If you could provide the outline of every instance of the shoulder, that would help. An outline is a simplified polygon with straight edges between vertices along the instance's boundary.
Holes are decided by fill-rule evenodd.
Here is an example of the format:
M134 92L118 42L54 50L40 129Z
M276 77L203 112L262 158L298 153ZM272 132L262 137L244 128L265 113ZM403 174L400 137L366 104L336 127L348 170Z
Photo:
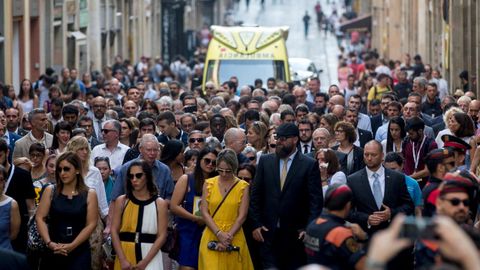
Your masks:
M169 167L170 166L168 166L164 163L158 160L155 161L155 166L159 167L157 168L164 171L165 172L171 173L169 172L171 171Z
M168 208L168 204L165 200L160 197L157 197L155 201L156 205L157 205L157 209L162 208L166 209Z
M365 168L362 169L348 176L347 181L349 184L356 181L361 178L366 176L367 174Z
M14 171L13 175L15 176L15 178L19 177L24 180L27 180L30 176L31 178L31 174L27 171L26 170L21 168L17 166L16 165ZM23 177L27 177L28 178L23 178ZM13 178L13 176L11 177Z
M353 236L352 231L349 229L342 226L338 226L334 228L326 235L326 236L325 240L329 242L338 247L340 247L348 238L352 238Z
M386 176L392 177L396 179L403 180L404 182L405 178L404 174L398 172L393 170L387 169L389 168L384 168L385 170L385 176Z

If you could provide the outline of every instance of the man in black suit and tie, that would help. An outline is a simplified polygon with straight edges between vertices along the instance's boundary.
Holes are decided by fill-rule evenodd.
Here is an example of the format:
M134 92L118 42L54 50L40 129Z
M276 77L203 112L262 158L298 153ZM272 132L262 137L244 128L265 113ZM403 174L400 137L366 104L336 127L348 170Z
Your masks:
M297 150L296 146L298 141L299 131L297 126L291 123L284 123L277 128L277 139L276 154L261 155L251 191L251 200L249 213L253 226L253 236L260 244L260 252L264 269L296 269L306 263L306 256L302 239L305 233L305 228L312 220L320 215L323 207L323 197L318 165L315 160L306 156Z
M346 109L346 113L344 117L344 121L350 122L355 128L355 132L357 133L357 140L353 143L357 146L364 148L365 144L371 140L373 139L372 133L371 132L367 130L361 129L358 127L358 121L359 111L356 109L351 107L347 107Z
M397 213L403 213L407 215L413 214L414 206L407 190L404 175L386 168L382 167L383 155L382 145L378 141L372 140L365 145L364 152L364 161L367 167L347 177L347 183L353 193L353 206L348 220L359 225L370 235L381 229L388 227L391 221Z

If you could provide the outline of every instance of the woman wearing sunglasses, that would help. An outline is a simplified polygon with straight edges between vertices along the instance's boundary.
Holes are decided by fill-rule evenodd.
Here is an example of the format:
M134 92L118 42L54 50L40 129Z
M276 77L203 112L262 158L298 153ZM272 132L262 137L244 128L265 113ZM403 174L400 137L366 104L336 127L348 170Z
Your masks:
M168 203L158 196L158 191L153 179L152 170L148 163L142 160L137 160L132 162L127 170L126 177L126 194L119 197L115 200L115 209L112 221L112 227L111 234L113 246L117 255L115 261L115 269L151 269L163 269L162 253L159 252L167 237L168 211Z
M236 153L232 150L227 148L221 151L218 155L216 163L216 169L219 174L219 176L205 180L202 195L202 202L200 207L203 218L207 226L203 232L200 244L198 269L253 269L253 265L250 256L242 226L247 216L249 201L249 183L234 176L238 168L238 162Z
M217 174L215 170L216 164L216 160L218 152L213 148L205 147L199 154L193 174L186 174L180 177L175 186L171 201L170 208L173 213L177 216L176 220L179 239L179 255L177 260L182 270L198 268L198 254L200 241L205 223L200 211L199 206L201 199L203 186L206 179L216 176Z
M36 221L39 233L46 244L49 250L41 259L40 269L91 269L91 253L88 239L94 230L97 224L98 214L98 207L96 193L94 189L89 189L85 183L82 172L82 163L78 156L72 152L66 152L58 157L55 170L56 186L49 185L45 190L36 213ZM48 216L48 226L46 222Z

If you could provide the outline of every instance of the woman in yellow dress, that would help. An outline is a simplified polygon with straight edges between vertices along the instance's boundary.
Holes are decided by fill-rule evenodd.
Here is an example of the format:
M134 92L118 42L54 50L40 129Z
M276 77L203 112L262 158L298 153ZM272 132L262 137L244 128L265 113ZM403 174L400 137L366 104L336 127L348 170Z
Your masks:
M247 215L249 202L249 190L248 183L235 177L235 173L238 167L237 155L232 149L225 149L218 154L216 163L219 176L205 180L200 208L203 217L207 226L203 232L200 244L199 257L199 269L226 269L230 270L241 269L253 269L252 263L242 227Z

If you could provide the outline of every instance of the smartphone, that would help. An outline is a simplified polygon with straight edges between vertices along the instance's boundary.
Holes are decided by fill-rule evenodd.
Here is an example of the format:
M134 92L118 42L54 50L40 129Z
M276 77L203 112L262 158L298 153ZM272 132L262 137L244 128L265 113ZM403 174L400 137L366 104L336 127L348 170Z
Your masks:
M193 113L197 112L197 106L195 105L190 105L192 106L188 106L184 107L184 112L187 113Z
M418 218L411 216L406 217L401 229L399 237L414 240L419 239L434 240L438 240L438 237L435 232L435 224L432 219L428 218Z

